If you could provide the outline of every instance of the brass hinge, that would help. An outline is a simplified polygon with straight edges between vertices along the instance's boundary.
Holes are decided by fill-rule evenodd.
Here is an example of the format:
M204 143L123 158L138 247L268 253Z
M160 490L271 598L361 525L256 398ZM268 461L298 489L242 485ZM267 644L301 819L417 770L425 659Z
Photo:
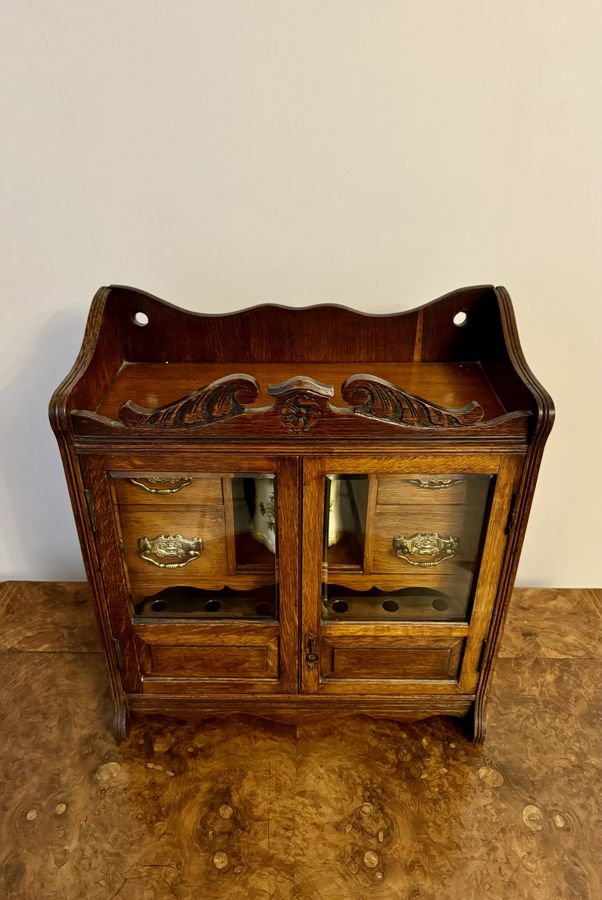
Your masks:
M487 647L487 640L483 640L478 661L477 666L477 671L481 671L484 660Z
M118 638L113 636L113 640L117 661L120 672L124 672L124 659L122 649Z
M118 541L119 548L121 555L125 557L125 552L126 554L124 540L121 538L119 538Z
M516 516L518 496L518 492L513 492L511 497L509 511L505 529L505 534L510 534L514 525Z
M93 532L96 532L97 526L96 516L94 503L91 491L85 487L84 494L86 502L90 526Z

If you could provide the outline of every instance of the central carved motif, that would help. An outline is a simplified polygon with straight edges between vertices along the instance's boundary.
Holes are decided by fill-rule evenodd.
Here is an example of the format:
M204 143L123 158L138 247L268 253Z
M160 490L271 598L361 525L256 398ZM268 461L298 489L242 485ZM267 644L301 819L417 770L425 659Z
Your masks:
M326 412L332 410L327 400L335 394L333 385L323 383L306 376L295 376L278 384L268 386L268 394L277 398L276 409L282 423L288 431L299 434L311 431Z
M299 433L310 431L322 415L322 407L319 400L308 394L298 393L282 401L279 410L281 420L285 428L289 431Z

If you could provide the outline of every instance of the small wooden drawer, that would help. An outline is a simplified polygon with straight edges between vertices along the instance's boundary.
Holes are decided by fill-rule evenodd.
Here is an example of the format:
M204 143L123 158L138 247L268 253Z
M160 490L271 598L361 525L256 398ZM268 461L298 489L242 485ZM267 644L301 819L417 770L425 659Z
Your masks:
M195 646L176 647L177 646L150 645L148 665L149 674L158 676L215 678L223 677L240 680L255 678L274 677L277 673L275 654L269 654L267 645L257 645L253 647Z
M212 477L199 477L170 475L163 473L153 476L113 477L116 498L119 505L169 506L175 504L184 504L189 506L223 504L222 478Z
M476 562L482 523L470 513L470 506L440 506L426 509L421 505L408 505L402 506L377 507L374 518L371 568L374 573L411 573L418 578L422 574L449 574L458 565Z
M154 510L137 506L124 506L119 510L123 545L123 550L131 587L134 593L157 591L173 585L194 585L204 578L224 575L228 572L224 512L222 507L164 507Z
M448 474L434 475L407 474L403 476L382 476L378 477L377 500L377 505L390 505L419 504L429 507L443 505L465 504L469 496L469 480L471 476L459 474L452 475Z
M386 638L380 635L371 639L368 635L344 635L327 633L320 642L320 673L322 681L360 681L364 680L407 681L457 681L465 639L457 636L436 636L430 635Z
M206 625L202 632L186 627L168 626L149 626L139 628L136 638L141 670L144 676L187 679L196 678L219 682L226 680L241 683L252 680L277 679L279 663L279 639L276 629L268 627L258 630L224 636L206 631Z

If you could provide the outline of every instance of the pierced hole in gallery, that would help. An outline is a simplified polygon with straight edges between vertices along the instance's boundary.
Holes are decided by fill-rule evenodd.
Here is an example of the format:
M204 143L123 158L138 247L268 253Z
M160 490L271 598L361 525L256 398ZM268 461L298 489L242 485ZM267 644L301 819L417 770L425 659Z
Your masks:
M166 601L162 600L154 600L151 605L151 609L156 612L164 611L166 609L167 605Z
M468 320L468 316L466 312L462 310L456 313L453 318L453 322L457 327L461 327L465 325Z
M133 316L133 320L135 324L141 327L146 326L149 322L149 316L145 313L141 311L137 311Z
M208 600L205 604L205 610L208 612L218 612L221 608L221 603L217 600Z

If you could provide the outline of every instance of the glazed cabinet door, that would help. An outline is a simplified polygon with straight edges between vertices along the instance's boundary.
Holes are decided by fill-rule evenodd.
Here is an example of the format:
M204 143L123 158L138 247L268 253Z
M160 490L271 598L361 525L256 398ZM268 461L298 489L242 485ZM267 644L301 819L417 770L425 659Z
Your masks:
M174 456L140 455L92 457L82 460L83 475L94 517L95 539L104 585L107 614L126 692L164 695L293 692L298 690L297 650L298 644L298 459L239 454Z
M302 684L306 692L370 694L437 693L472 693L476 689L483 646L491 616L506 543L506 527L521 465L520 457L496 455L450 455L305 459L303 466L303 584L302 631L303 635Z

